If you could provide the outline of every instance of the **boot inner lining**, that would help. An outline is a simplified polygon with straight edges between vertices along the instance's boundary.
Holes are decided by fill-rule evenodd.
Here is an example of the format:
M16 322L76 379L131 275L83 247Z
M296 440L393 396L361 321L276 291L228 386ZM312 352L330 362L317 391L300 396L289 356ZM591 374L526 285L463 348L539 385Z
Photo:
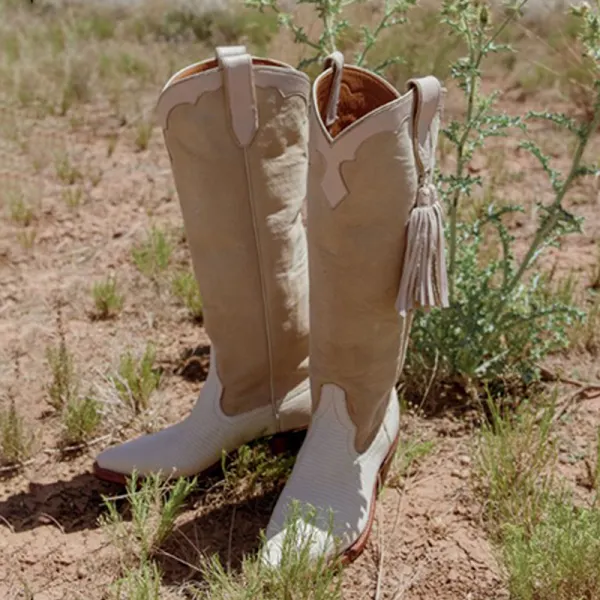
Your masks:
M400 96L376 77L370 73L345 67L343 72L338 105L338 118L331 126L326 127L333 139L354 122L380 107L398 98ZM325 123L328 102L334 75L330 73L324 77L317 91L317 103L322 122Z
M174 83L183 79L218 67L218 63L216 59L212 59L203 62L197 65L193 65L183 70L173 81ZM253 58L252 63L254 65L273 66L283 68L289 68L289 66L281 62L265 59L261 59Z

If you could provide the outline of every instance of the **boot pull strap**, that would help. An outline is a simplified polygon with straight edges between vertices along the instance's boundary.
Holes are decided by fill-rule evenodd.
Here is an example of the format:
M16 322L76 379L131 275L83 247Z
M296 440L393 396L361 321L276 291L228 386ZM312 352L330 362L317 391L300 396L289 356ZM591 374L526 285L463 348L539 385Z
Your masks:
M396 307L400 314L405 317L415 308L428 309L435 306L444 307L449 306L447 271L446 273L443 212L433 180L433 173L435 165L435 154L440 123L440 114L443 92L441 84L434 76L410 80L407 86L415 92L412 126L413 149L419 178L416 201L410 213L405 234L405 250Z
M341 52L335 51L324 60L324 70L332 68L332 77L329 92L328 102L326 111L325 124L328 127L334 124L338 117L338 107L344 64L344 57Z
M431 183L435 166L435 155L437 144L439 128L439 114L443 93L443 89L438 79L432 76L412 79L408 82L408 88L413 90L415 96L413 106L412 127L413 147L416 165L418 170L420 184Z
M245 147L251 143L258 128L258 113L251 56L247 52L245 46L226 46L216 48L216 59L223 73L223 81L226 99L229 109L233 132L240 146Z

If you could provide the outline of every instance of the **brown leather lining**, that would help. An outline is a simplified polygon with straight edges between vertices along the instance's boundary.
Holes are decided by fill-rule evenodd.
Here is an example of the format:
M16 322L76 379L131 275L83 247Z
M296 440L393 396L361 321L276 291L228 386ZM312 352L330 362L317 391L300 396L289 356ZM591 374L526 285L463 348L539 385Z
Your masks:
M203 72L212 69L217 68L218 64L216 59L212 59L203 62L197 65L193 65L187 68L174 79L172 83L174 83L183 79ZM252 63L255 65L271 66L283 68L290 68L286 64L271 60L253 58Z
M363 71L359 71L344 67L338 106L338 117L334 124L327 128L332 137L336 136L355 121L383 105L395 100L398 96L375 76ZM333 77L331 73L324 77L317 91L317 100L319 112L322 120L325 124L326 113Z

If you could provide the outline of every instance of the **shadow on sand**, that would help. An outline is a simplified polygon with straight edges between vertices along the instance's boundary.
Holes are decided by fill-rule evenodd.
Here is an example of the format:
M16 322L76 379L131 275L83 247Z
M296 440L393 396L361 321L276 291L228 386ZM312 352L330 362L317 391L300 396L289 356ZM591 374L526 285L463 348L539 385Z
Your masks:
M90 473L81 473L68 480L61 480L48 483L30 483L27 490L15 494L0 502L0 517L18 533L51 524L58 525L66 534L87 529L94 529L98 527L98 518L104 510L103 496L121 496L124 490L121 486L100 481Z
M229 503L217 506L212 509L204 510L197 516L184 523L174 531L157 557L157 561L163 574L163 581L169 584L180 585L188 581L202 579L202 575L199 569L203 557L217 555L224 567L238 571L244 556L257 551L260 544L260 532L265 529L280 492L282 488L277 488L269 493L242 500L238 503Z

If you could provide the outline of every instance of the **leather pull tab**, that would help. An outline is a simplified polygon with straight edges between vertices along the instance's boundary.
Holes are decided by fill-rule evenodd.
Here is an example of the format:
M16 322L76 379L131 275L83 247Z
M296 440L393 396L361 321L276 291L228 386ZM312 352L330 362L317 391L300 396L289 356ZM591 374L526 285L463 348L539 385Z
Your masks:
M431 181L435 164L435 156L439 127L439 114L443 93L443 89L438 79L432 76L422 77L408 81L408 88L414 91L412 131L414 153L421 183Z
M344 64L344 57L341 52L335 51L324 60L324 70L332 68L332 75L326 112L325 124L328 127L334 124L338 117L338 107Z
M239 145L244 148L251 143L258 128L258 112L252 64L252 59L244 46L216 47L216 59L223 73L223 81L230 114L232 129Z
M437 191L432 182L435 165L435 154L440 123L440 113L444 91L439 81L432 76L410 80L407 86L414 91L413 108L412 133L414 155L419 177L419 183L415 205L411 211L406 228L406 246L396 307L402 316L406 316L415 308L428 309L435 306L444 307L449 306L447 271L446 273L443 209L438 197Z

